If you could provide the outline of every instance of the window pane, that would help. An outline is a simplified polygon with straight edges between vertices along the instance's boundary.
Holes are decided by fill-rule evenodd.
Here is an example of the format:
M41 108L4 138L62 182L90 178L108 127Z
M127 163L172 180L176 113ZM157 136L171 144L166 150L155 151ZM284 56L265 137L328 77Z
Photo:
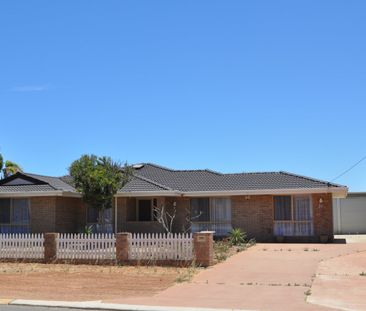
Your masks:
M152 212L151 207L151 200L139 200L138 203L138 220L141 221L151 221Z
M10 199L0 199L0 223L4 224L9 223L10 223Z
M298 196L294 197L294 220L301 221L311 220L311 214L310 197L308 196Z
M94 207L88 206L87 211L87 222L90 223L98 223L99 213L98 209Z
M211 221L216 222L231 222L231 200L227 198L213 198L215 199L211 199L212 209Z
M275 196L274 199L274 220L292 220L291 213L291 196Z
M191 199L191 217L192 221L201 222L210 221L210 217L209 200L208 198L193 198L195 199Z
M12 214L12 224L21 225L28 225L29 223L29 215L28 200L26 199L13 199Z
M105 209L104 212L104 221L106 224L110 224L112 223L113 209L111 208L107 208L109 209Z

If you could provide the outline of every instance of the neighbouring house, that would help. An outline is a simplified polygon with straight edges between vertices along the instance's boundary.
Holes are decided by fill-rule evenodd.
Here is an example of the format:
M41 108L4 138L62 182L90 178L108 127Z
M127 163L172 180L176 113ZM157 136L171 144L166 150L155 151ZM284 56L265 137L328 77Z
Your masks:
M163 206L171 213L176 210L173 230L178 233L188 229L193 232L211 229L218 236L224 236L233 228L240 228L259 241L271 241L277 236L284 236L289 240L318 241L320 235L326 235L329 239L333 239L333 226L332 199L347 196L347 187L311 178L285 172L240 173L226 174L209 170L175 170L149 163L134 165L134 172L129 182L117 192L112 209L105 212L110 231L119 232L163 232L163 228L156 218L154 209ZM18 173L0 182L0 232L74 232L81 231L85 225L92 225L97 230L97 212L84 204L80 194L73 188L70 177L48 177L32 174Z
M333 204L334 230L335 234L366 234L366 192L349 192L346 198L338 198L334 199Z

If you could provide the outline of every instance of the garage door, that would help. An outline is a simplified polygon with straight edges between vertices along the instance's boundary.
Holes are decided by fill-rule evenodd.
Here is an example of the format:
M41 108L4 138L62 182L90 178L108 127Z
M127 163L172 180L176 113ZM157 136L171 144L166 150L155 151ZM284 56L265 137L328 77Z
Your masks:
M333 203L334 234L349 234L366 233L366 193L350 193L346 199L335 199Z

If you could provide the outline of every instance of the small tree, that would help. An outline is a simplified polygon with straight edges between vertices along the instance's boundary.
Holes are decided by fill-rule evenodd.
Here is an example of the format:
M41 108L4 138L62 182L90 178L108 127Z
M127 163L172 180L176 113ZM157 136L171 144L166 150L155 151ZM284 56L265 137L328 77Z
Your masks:
M161 224L163 228L166 233L172 233L177 212L176 202L172 202L170 209L164 203L160 206L153 206L153 213L156 220ZM191 232L192 225L192 221L199 218L202 214L201 211L198 215L192 216L189 208L185 208L185 221L182 226L183 233Z
M169 211L167 207L164 203L160 207L156 206L153 206L153 213L154 217L162 226L166 233L172 233L173 229L174 221L176 217L176 204L174 201Z
M99 214L98 223L104 231L105 227L104 210L112 208L113 197L116 193L129 179L132 173L132 169L126 164L123 166L118 162L113 161L110 157L99 157L95 155L84 155L80 158L72 163L69 169L70 174L73 178L74 185L78 191L82 193L84 201L90 206L97 209Z

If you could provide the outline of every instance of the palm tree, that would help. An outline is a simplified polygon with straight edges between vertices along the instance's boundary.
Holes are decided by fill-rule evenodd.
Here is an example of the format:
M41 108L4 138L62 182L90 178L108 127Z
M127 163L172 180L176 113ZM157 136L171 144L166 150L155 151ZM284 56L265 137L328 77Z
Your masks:
M9 160L5 161L5 166L4 163L3 157L0 153L0 173L1 173L2 173L2 177L5 178L10 176L18 172L22 172L22 170L20 166L14 162L10 161ZM1 174L0 174L0 180L1 178Z
M22 170L20 166L14 162L8 160L6 161L5 162L5 167L3 168L3 172L4 178L8 177L18 172L22 172Z

